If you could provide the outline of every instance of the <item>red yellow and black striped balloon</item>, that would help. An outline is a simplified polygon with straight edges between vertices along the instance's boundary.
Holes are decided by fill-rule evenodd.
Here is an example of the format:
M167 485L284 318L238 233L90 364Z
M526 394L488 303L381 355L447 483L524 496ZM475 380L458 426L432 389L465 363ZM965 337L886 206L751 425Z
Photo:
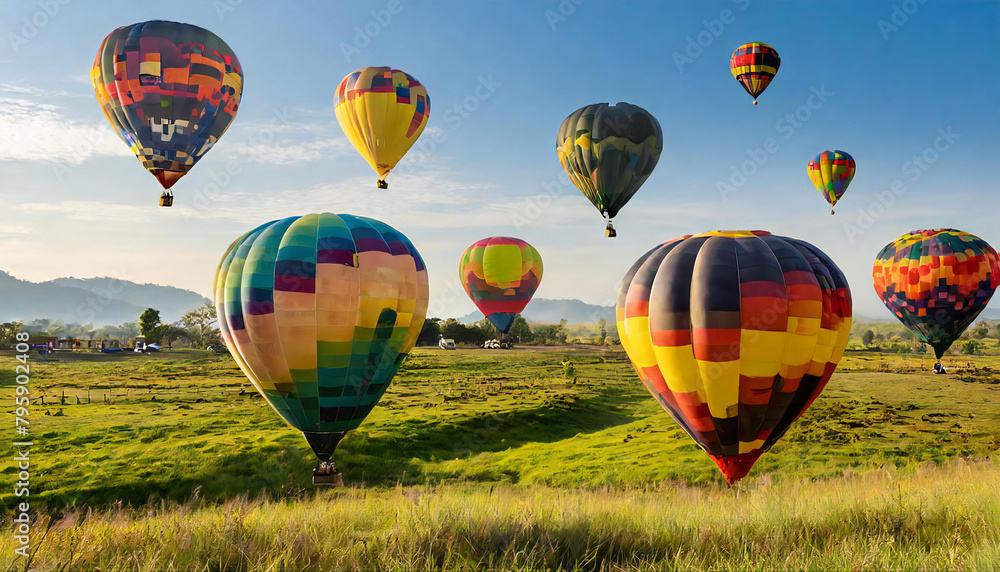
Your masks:
M828 256L805 241L773 235L765 231L715 231L671 240L644 254L625 275L619 291L616 315L621 342L644 385L671 416L713 458L730 486L746 475L761 454L769 449L820 394L843 355L851 325L851 295L845 276Z

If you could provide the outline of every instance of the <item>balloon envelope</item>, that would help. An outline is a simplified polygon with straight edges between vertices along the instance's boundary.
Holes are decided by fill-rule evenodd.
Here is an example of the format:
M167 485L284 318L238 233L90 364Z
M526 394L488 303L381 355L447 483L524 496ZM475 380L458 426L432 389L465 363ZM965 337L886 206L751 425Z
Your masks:
M753 42L742 45L736 49L731 58L731 71L734 77L741 85L754 99L755 106L757 97L766 89L776 74L780 66L780 58L775 49L765 43Z
M603 103L584 106L571 114L561 123L556 142L560 163L572 182L594 205L607 218L612 220L649 177L657 163L663 147L663 134L658 121L644 108L621 102L613 106Z
M807 171L811 181L827 202L833 207L843 195L854 177L856 170L856 162L848 153L840 150L831 151L827 150L816 155L808 164Z
M675 239L653 249L641 257L625 275L618 296L616 319L621 342L640 378L659 403L717 464L730 485L745 476L760 455L771 447L822 391L844 353L851 324L851 295L845 276L823 252L804 241L772 235L765 231L716 231Z
M166 21L149 21L119 28L106 37L99 48L91 73L91 82L106 118L118 134L129 146L146 169L167 189L188 172L220 138L232 122L239 107L243 86L243 68L229 46L212 32L196 26Z
M954 229L913 230L885 246L876 257L873 267L873 285L886 307L923 342L932 346L938 359L974 320L985 307L1000 283L1000 260L996 251L987 242L969 233Z
M365 67L351 73L340 82L335 95L335 112L339 123L348 139L379 175L381 185L391 170L410 148L425 128L429 117L430 103L426 88L412 76L400 70L387 67Z
M428 301L428 279L422 258L406 237L378 220L344 214L322 213L267 222L236 240L224 255L215 278L215 299L222 336L232 355L257 390L291 426L303 432L318 457L326 462L345 432L357 428L385 392L402 361L414 345L425 320Z
M504 334L508 333L517 315L524 309L539 285L542 277L542 260L537 250L525 241L509 237L490 237L476 242L465 250L460 261L459 274L466 291L479 310Z

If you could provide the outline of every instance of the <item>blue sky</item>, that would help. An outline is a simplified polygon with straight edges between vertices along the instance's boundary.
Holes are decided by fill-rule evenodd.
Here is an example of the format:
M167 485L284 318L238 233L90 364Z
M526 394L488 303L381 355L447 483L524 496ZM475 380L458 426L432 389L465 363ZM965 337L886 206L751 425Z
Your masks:
M458 316L475 309L457 283L458 258L467 246L485 236L510 235L529 241L542 253L546 271L536 296L612 304L622 275L636 258L655 245L674 237L717 229L761 229L806 240L827 252L849 276L857 315L888 317L871 285L871 262L883 245L912 229L951 227L969 231L1000 247L995 185L1000 155L1000 1L764 1L615 2L595 0L515 2L388 0L353 2L3 0L0 5L0 268L22 279L104 276L179 286L210 295L215 267L232 240L263 221L310 212L343 212L379 218L408 235L427 261L431 284L431 315ZM101 40L116 27L154 18L185 22L213 30L233 48L244 66L245 86L240 111L227 134L175 188L175 207L157 208L158 185L105 123L89 82L89 71ZM605 239L600 215L562 173L555 151L555 135L563 118L584 104L622 101L642 106L656 116L664 130L664 150L652 176L615 220L619 238ZM375 174L347 142L333 114L333 91L344 75L367 65L388 65L408 72L426 85L432 102L428 128L384 192L374 188ZM728 70L731 51L747 41L766 41L782 55L780 72L755 107ZM857 175L833 216L805 172L810 157L828 148L849 151L858 162Z

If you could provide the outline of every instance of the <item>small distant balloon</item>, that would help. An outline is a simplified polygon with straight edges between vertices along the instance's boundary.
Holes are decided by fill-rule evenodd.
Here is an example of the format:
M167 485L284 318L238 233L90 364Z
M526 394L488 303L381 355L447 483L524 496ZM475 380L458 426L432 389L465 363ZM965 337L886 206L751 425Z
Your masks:
M653 115L639 106L621 102L613 106L603 103L589 105L576 110L563 121L557 135L557 152L561 165L573 183L607 219L606 237L617 236L611 221L649 177L657 163L663 147L663 135L659 123Z
M731 71L734 77L754 100L752 104L757 105L757 98L768 86L776 74L780 66L780 58L776 50L767 44L756 42L752 42L743 45L736 49L731 58Z
M827 150L816 155L809 163L807 169L808 174L814 186L831 206L831 214L835 214L833 208L843 195L854 178L856 171L856 162L847 152L838 150L833 151Z
M508 334L516 317L525 307L540 284L543 266L541 257L535 248L523 240L510 237L490 237L478 241L466 249L461 258L459 268L460 279L467 293L478 308L502 334Z
M388 188L386 177L412 146L425 128L429 117L430 101L426 88L412 76L401 70L384 67L365 67L352 72L340 82L335 95L335 111L337 119L346 136L358 151L378 174L377 187Z

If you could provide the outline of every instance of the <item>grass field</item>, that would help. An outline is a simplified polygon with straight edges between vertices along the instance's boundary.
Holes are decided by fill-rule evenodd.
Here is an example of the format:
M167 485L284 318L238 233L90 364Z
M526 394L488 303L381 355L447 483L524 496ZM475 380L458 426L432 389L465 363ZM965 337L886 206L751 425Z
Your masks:
M343 441L336 455L348 487L336 491L311 489L308 478L315 459L299 433L284 425L249 385L229 357L194 351L115 356L81 353L31 356L32 448L31 501L37 539L53 523L34 560L38 570L139 570L544 569L616 570L781 569L992 569L983 564L1000 561L1000 469L991 458L1000 448L1000 357L948 357L949 376L931 375L932 358L850 351L819 400L736 488L727 490L716 467L646 393L620 350L416 350L367 421ZM23 565L9 536L0 538L0 570ZM12 454L0 462L8 483L16 479ZM12 395L13 367L4 367L0 384ZM6 508L18 500L6 486L2 496ZM13 354L0 352L0 362L14 364Z

